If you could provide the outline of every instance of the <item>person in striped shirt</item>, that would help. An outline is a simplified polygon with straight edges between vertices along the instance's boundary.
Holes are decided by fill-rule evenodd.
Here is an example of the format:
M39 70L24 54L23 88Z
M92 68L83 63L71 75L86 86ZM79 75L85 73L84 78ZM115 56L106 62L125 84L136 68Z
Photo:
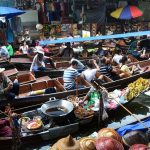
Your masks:
M64 82L64 86L66 89L67 90L72 90L77 88L81 88L85 87L83 85L79 85L77 86L76 82L81 81L82 81L83 78L80 76L80 72L79 74L77 70L78 62L75 60L74 59L71 63L71 66L65 70L64 71L63 78Z

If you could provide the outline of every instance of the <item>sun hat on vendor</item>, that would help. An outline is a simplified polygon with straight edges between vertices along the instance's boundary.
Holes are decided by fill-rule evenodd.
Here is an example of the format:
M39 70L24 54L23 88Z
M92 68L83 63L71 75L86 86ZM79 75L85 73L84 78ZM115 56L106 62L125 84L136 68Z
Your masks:
M0 68L0 73L4 72L5 70L5 68Z

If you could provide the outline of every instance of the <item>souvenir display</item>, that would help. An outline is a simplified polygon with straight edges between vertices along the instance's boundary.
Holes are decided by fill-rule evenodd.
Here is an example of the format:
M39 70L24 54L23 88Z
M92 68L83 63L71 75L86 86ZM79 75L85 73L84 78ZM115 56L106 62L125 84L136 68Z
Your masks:
M113 129L109 128L105 128L101 129L98 133L98 138L105 137L110 137L120 142L121 142L121 138L119 134Z

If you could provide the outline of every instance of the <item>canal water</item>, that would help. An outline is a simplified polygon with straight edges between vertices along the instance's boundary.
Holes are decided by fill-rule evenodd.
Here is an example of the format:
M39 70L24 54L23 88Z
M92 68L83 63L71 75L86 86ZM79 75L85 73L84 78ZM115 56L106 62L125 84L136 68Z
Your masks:
M146 96L145 94L142 94L136 98L131 102L124 106L127 108L140 119L142 119L146 117L150 116L150 96ZM108 127L116 129L127 124L131 123L135 121L136 123L136 119L123 109L124 108L119 107L118 109L110 112L109 114L109 118L106 122L105 125L105 127ZM52 144L53 142L51 141L47 141L49 142L43 142L32 145L25 146L20 149L22 150L48 150ZM75 135L73 136L77 138L90 135L91 134L95 131L98 131L97 125L95 126L88 126L80 131Z

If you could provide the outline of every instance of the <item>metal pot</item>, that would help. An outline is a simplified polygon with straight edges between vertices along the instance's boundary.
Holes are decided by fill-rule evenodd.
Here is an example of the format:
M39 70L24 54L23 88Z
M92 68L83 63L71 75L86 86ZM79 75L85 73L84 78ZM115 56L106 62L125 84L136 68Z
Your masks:
M46 115L52 118L64 117L71 113L73 111L74 107L72 103L66 100L52 100L54 101L49 101L45 103L41 106L41 111Z

